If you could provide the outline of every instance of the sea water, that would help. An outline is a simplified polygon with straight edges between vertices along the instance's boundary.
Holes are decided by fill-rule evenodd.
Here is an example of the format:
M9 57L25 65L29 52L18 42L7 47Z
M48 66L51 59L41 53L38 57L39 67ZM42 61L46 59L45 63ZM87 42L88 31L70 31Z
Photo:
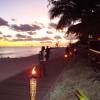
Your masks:
M25 57L33 55L38 54L41 49L41 47L35 47L29 46L31 47L0 47L0 58L8 58L6 57L12 58L16 58Z

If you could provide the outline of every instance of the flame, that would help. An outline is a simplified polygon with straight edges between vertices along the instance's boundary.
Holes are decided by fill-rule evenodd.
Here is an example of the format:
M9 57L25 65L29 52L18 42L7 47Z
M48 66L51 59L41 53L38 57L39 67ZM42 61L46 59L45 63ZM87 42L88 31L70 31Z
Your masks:
M33 67L32 71L32 75L36 74L36 67Z

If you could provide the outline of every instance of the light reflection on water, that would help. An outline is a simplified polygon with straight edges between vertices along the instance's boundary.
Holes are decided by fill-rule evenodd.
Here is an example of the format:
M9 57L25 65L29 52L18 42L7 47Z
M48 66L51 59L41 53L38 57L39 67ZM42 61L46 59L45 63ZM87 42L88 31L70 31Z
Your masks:
M40 47L0 47L0 58L8 58L6 57L15 58L23 57L30 56L36 54L38 54L40 50Z

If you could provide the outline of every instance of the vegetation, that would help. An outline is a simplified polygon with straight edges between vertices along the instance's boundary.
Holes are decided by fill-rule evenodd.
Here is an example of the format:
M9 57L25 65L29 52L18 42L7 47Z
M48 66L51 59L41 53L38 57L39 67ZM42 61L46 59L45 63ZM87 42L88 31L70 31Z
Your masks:
M88 40L88 36L90 35L95 36L95 34L99 34L100 32L100 0L49 0L49 4L50 8L49 12L50 14L50 18L53 19L57 17L59 17L59 21L57 27L57 29L62 29L66 27L68 27L68 31L65 33L78 33L76 34L80 37L79 38L83 39ZM74 23L79 22L76 24Z

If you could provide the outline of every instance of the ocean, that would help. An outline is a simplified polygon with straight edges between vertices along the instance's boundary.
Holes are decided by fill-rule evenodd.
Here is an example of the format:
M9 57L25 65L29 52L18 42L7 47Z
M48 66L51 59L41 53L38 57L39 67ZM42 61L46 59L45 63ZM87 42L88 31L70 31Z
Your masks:
M16 58L25 57L33 55L38 54L41 49L41 47L34 47L30 46L28 47L0 47L0 58L5 58L9 57L12 58Z

